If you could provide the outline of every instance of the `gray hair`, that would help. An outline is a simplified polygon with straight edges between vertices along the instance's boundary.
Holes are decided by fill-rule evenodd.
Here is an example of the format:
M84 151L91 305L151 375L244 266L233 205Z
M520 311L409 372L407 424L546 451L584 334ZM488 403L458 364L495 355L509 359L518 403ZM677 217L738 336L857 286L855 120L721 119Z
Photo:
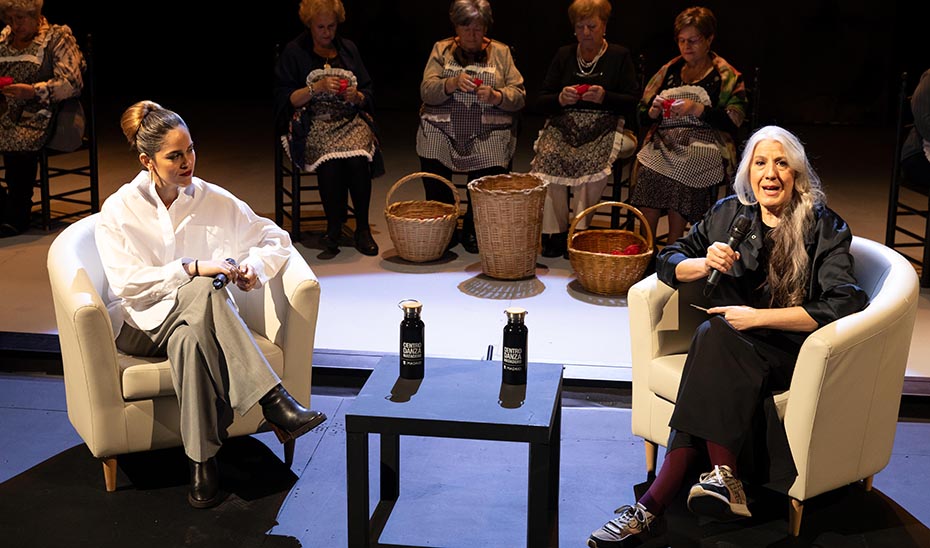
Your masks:
M467 26L477 20L481 20L487 30L493 22L492 12L488 0L453 0L449 11L450 19L453 25L458 26Z
M37 17L40 15L43 7L43 0L2 0L0 3L0 13L4 13L11 10L19 10Z
M772 140L782 144L789 166L795 171L795 200L803 198L809 194L811 206L820 205L825 202L825 196L823 192L820 179L809 162L804 147L799 138L792 133L778 126L771 125L760 128L747 141L734 181L734 189L741 202L746 205L753 205L756 200L749 177L749 173L755 148L758 143L764 140Z
M749 173L756 146L763 140L770 140L780 143L784 150L786 159L795 176L793 195L781 214L779 224L770 232L774 244L770 257L767 279L771 291L772 305L787 307L798 305L804 301L811 272L810 260L805 247L806 238L816 222L815 212L826 205L826 198L822 188L820 179L811 165L801 142L797 136L779 126L765 126L754 133L747 142L734 183L734 189L741 203L751 205L757 202L752 189Z

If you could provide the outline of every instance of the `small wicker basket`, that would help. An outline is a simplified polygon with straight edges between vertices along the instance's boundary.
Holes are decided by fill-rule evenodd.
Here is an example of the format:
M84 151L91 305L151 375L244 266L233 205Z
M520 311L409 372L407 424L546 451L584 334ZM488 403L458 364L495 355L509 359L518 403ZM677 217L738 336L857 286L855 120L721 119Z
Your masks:
M517 280L534 276L542 225L542 216L547 187L547 183L537 176L513 173L501 175L490 175L468 182L468 188L471 193L476 233L483 272L490 277L505 280Z
M652 256L654 240L651 229L643 214L636 208L621 202L601 202L586 209L577 215L570 224L568 239L569 259L579 281L586 290L598 294L612 296L625 294L633 284L641 279ZM575 228L579 220L596 209L605 206L621 207L631 211L646 229L647 238L629 230L619 229L588 229L575 234ZM630 255L616 254L633 244L639 245L642 252Z
M390 237L399 256L407 261L416 262L426 262L438 259L444 254L456 227L459 214L459 197L456 187L448 180L435 174L424 172L416 172L405 176L395 182L386 194L385 216ZM391 202L394 191L408 181L425 177L436 179L448 185L452 190L455 202L451 204L430 200L418 200Z

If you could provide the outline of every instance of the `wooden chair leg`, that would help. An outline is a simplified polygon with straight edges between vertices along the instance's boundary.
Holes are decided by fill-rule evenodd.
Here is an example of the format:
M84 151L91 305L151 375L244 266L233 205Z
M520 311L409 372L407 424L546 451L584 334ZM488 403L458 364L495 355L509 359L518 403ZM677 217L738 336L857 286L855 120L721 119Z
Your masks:
M296 440L291 439L283 444L284 457L284 461L287 467L291 467L293 463L296 443Z
M868 492L872 490L873 481L874 479L874 475L870 475L862 480L863 484L864 490Z
M115 456L101 459L103 467L106 488L107 492L112 492L116 490L117 464L117 460Z
M796 538L799 534L803 509L803 502L797 500L792 497L789 501L789 535Z
M655 476L657 461L658 445L655 443L648 440L644 440L646 462L647 476L651 477Z

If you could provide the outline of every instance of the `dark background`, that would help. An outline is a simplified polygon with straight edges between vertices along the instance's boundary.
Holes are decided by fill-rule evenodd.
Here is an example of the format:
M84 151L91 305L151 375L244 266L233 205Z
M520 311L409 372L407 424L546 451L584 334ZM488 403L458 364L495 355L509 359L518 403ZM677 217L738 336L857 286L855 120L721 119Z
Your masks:
M911 86L930 63L926 16L930 2L885 1L787 0L780 2L705 2L718 16L718 35L713 48L750 79L757 66L761 75L760 118L764 123L886 125L893 123L893 107L900 71L909 70ZM113 3L48 0L43 11L51 22L70 25L82 44L87 33L94 34L98 102L119 112L135 100L149 98L182 112L200 105L270 105L275 44L287 42L303 29L297 14L298 0L272 0L250 3L186 0ZM374 80L377 108L415 111L419 104L418 85L432 42L452 34L447 0L344 0L348 18L339 33L355 41ZM533 100L554 52L561 45L574 42L566 10L569 0L492 0L495 22L488 35L514 47L517 65L525 77L529 97L528 111L533 112ZM617 1L608 26L608 41L619 43L644 56L646 77L677 53L671 30L675 15L693 2Z

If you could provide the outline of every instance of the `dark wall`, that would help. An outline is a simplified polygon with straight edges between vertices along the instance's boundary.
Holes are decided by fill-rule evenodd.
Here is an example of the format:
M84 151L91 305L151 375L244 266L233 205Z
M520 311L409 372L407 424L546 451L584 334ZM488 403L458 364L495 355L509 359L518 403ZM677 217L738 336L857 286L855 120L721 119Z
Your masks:
M913 80L930 65L930 49L923 38L927 6L916 13L910 1L874 2L825 0L786 0L780 3L706 2L718 16L718 35L713 48L750 78L756 66L761 70L761 119L785 123L888 124L897 74L908 69ZM53 23L68 23L80 38L90 31L94 34L99 99L123 107L140 98L152 98L179 109L179 103L270 102L274 45L285 42L303 30L297 16L298 0L270 0L262 5L198 0L122 3L115 8L58 0L48 0L44 12ZM356 41L375 82L378 109L417 109L418 84L433 41L451 35L447 0L344 0L348 19L340 28L341 34ZM566 12L568 0L493 0L495 23L489 35L513 46L532 103L552 55L560 45L574 42ZM644 56L647 77L677 52L672 36L673 16L693 2L615 2L607 37Z

